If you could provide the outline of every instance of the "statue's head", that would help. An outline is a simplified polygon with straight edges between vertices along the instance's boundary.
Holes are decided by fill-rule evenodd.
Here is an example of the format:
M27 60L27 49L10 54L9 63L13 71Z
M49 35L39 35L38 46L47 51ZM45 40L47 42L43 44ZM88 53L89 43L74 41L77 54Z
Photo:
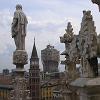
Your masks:
M22 10L22 5L21 4L17 4L16 6L16 10Z

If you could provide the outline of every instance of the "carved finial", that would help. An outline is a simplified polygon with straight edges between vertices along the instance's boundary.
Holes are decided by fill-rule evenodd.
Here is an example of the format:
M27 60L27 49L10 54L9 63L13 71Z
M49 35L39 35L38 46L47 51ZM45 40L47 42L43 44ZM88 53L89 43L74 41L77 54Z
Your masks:
M72 42L74 36L73 33L73 29L71 23L72 22L68 22L67 29L65 29L66 32L63 37L60 37L60 41L63 43L67 42L70 43Z
M67 29L65 29L66 33L64 35L64 39L65 37L67 42L71 42L73 38L73 30L72 26L70 22L68 22Z
M66 33L69 34L73 34L73 29L71 23L72 22L68 22L67 29L65 29Z

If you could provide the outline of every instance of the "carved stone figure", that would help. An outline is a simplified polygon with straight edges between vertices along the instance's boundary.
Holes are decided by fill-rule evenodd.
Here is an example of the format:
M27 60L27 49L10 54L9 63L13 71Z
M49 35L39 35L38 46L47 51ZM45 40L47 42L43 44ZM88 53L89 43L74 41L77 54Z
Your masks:
M26 16L22 10L22 6L18 4L17 6L16 4L16 12L15 10L12 24L11 32L12 30L12 39L13 37L15 42L16 48L16 50L25 50L25 43L26 29L28 21L27 20Z

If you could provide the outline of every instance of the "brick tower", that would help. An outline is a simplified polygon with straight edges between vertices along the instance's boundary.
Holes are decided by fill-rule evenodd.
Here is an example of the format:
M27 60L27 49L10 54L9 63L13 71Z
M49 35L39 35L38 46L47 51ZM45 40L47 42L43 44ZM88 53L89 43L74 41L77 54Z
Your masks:
M32 99L30 100L40 100L40 75L39 62L39 58L38 57L36 48L35 43L35 38L34 40L34 44L31 57L30 60L30 64L29 75L29 79L30 91L30 95Z

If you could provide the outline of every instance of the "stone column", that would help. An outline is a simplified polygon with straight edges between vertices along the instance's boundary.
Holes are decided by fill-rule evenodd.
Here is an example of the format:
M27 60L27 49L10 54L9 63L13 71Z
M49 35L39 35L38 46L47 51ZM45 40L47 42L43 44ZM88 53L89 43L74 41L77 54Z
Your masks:
M29 95L30 93L28 89L27 91L27 81L24 77L24 71L25 73L24 65L28 63L27 62L28 56L26 51L24 50L16 50L13 54L13 64L15 64L16 65L15 76L16 74L15 78L12 83L13 83L13 88L14 88L11 92L11 99L9 100L30 100Z

